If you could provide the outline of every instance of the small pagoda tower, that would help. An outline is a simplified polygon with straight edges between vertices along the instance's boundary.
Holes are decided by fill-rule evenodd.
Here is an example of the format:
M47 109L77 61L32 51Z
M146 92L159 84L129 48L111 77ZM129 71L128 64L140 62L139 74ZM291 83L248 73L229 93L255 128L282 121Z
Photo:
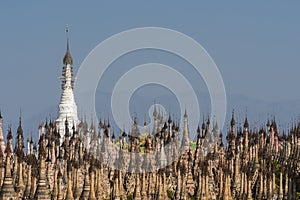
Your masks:
M62 92L60 102L58 108L58 118L56 119L56 123L57 129L58 129L61 136L61 141L65 140L64 139L65 127L65 121L67 118L69 126L69 130L72 130L73 124L76 127L79 121L78 119L77 112L77 107L75 101L73 92L74 86L74 82L75 78L73 75L73 70L72 63L73 65L73 60L70 53L69 44L68 30L68 26L66 27L67 41L67 50L65 55L63 59L63 63L64 65L62 71L62 75L60 78L62 81Z

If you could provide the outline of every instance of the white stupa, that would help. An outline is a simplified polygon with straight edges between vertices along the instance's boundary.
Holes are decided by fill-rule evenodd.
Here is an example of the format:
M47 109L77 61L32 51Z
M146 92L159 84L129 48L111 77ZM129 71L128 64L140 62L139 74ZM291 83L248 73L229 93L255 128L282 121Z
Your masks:
M58 117L56 120L56 125L57 129L59 132L61 137L61 141L63 141L65 133L65 122L67 119L70 132L72 132L72 128L74 124L75 128L76 128L79 122L77 114L77 107L75 102L73 90L74 86L74 81L75 77L73 75L73 70L72 63L73 65L73 60L70 53L69 46L68 30L68 26L66 27L67 39L67 50L65 55L63 59L63 63L64 65L62 71L62 75L60 78L62 81L62 92L60 102L58 106Z

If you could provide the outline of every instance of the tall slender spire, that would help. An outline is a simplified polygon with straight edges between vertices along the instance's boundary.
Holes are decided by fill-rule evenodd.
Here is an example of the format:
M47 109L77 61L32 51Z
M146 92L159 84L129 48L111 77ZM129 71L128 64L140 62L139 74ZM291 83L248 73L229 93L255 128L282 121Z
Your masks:
M66 29L67 41L67 48L66 53L63 59L63 63L66 65L69 65L67 64L71 65L73 64L73 60L70 53L69 44L69 34L68 25L66 25Z
M234 113L234 109L232 112L231 125L232 126L236 125L235 124Z
M183 132L182 145L184 146L185 150L189 150L189 139L188 124L188 117L187 112L185 107L184 120L184 128Z
M69 38L68 34L69 30L67 25L66 27L67 41L67 50L63 60L64 65L62 69L62 75L60 78L62 82L62 92L60 102L58 108L58 117L56 120L57 129L58 129L60 134L62 134L61 141L59 142L63 142L66 129L65 122L66 116L68 116L68 129L71 134L72 130L72 125L74 124L76 129L77 124L78 124L79 119L78 121L77 112L77 107L75 101L73 92L74 86L73 66L72 65L73 61L70 53L69 46Z

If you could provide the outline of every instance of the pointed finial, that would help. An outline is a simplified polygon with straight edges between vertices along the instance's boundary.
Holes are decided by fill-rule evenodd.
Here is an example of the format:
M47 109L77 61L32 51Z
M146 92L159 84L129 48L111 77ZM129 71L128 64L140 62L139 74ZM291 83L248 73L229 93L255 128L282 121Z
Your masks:
M21 107L20 109L19 122L19 126L21 126L21 114L22 116Z
M147 126L146 118L146 114L144 117L144 126Z
M244 124L244 128L248 128L249 126L249 125L248 121L247 116L246 116Z
M244 128L248 128L249 126L248 120L247 117L247 106L246 109L246 115L244 124Z
M69 46L69 32L68 34L69 30L68 25L66 25L66 29L67 45L67 50L65 55L63 59L63 64L67 65L67 64L71 65L73 64L73 60L70 53Z
M202 127L201 127L203 131L206 127L205 122L205 117L203 113L203 116Z
M232 112L231 126L234 126L235 125L234 114L234 108Z
M207 124L209 127L210 123L210 117L208 113L207 120Z
M8 126L8 129L7 140L9 140L13 138L12 134L11 125L10 123Z
M102 119L101 120L101 115L100 113L99 123L99 127L100 129L103 128Z
M108 116L108 122L107 127L110 128L110 120Z
M198 123L197 132L198 133L200 133L200 127Z
M47 130L48 126L48 118L46 116L45 122L45 126L44 126Z
M184 117L187 118L187 110L185 105L185 110Z
M169 112L169 116L168 123L171 124L172 123L171 114Z

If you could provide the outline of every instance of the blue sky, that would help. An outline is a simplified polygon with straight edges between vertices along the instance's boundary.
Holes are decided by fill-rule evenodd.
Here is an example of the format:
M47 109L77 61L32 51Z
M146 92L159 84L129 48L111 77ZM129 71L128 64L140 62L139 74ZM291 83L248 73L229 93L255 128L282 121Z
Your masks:
M62 62L66 46L65 25L69 24L70 29L71 51L74 61L75 71L87 55L95 46L108 37L121 31L137 27L154 26L169 28L185 33L196 40L205 48L215 61L222 75L227 93L243 95L247 97L268 102L300 101L299 85L300 63L299 54L300 50L299 1L247 1L205 2L153 1L143 2L139 1L121 2L116 1L108 2L93 1L89 2L77 1L52 1L46 2L34 1L26 1L14 2L9 1L0 3L0 93L0 107L5 118L6 124L11 123L15 126L17 125L20 107L24 119L44 113L45 117L51 115L55 118L57 113L51 110L49 113L47 108L58 105L60 94L60 82L58 78L61 72ZM36 131L37 124L29 124L26 131Z

